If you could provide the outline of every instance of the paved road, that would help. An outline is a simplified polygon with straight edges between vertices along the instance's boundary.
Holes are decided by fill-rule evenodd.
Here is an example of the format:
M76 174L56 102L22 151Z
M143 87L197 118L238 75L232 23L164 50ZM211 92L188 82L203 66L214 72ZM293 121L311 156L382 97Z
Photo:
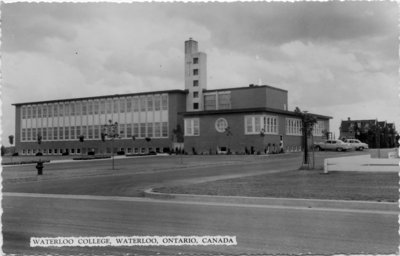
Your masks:
M298 168L301 162L301 155L293 154L271 158L249 156L244 158L238 157L206 158L202 161L195 158L184 158L184 164L180 164L178 158L156 157L145 159L122 159L116 160L117 170L110 170L109 162L101 161L54 164L46 165L43 176L38 178L32 166L6 168L4 175L5 181L3 185L6 192L19 192L65 194L107 195L120 196L140 196L145 188L151 186L161 186L179 183L201 182L205 179L220 179L237 175L249 175L261 173L266 173L277 170L293 170Z
M5 196L3 202L4 213L3 220L4 252L22 254L31 253L69 254L88 253L100 254L105 253L138 253L146 255L160 253L165 255L184 253L220 253L231 254L280 253L297 254L310 252L315 254L356 253L390 254L396 251L398 238L397 219L395 212L381 213L308 209L280 208L266 206L195 203L184 203L137 198L129 201L121 201L104 198L100 200L70 198L21 197ZM68 248L28 248L30 237L85 236L126 236L141 235L225 235L236 236L238 246L148 247Z
M69 254L90 253L137 253L150 254L163 253L167 255L183 252L190 253L308 253L395 253L398 241L397 215L392 214L344 211L326 211L311 209L297 209L230 205L200 204L163 202L151 199L135 198L130 201L79 199L72 196L68 198L18 197L5 196L3 200L3 250L8 253L26 254L31 253ZM123 196L140 196L142 189L151 186L160 186L174 184L184 184L213 179L221 179L238 175L248 175L297 169L301 161L301 154L288 154L274 157L248 157L238 158L229 156L218 158L184 158L184 164L180 164L180 158L125 159L116 161L117 170L111 171L107 161L53 164L47 165L43 177L37 178L31 166L5 168L3 174L3 184L5 192L45 193L50 194ZM237 236L238 245L233 247L136 247L92 249L88 248L52 248L40 249L28 248L30 236L109 236L112 235L228 235ZM316 162L321 162L324 156L339 155L338 153L321 152Z

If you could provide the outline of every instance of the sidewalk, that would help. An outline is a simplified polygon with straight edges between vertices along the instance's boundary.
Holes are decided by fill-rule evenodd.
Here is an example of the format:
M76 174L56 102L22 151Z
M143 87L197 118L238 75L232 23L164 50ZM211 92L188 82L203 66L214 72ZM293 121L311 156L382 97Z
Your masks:
M400 172L399 162L400 160L397 158L371 158L371 155L361 155L359 156L353 156L333 158L329 158L325 159L324 164L324 172L326 173L330 171L350 171L373 172Z
M359 201L341 200L302 199L282 198L249 197L233 196L217 196L203 195L181 194L170 194L154 192L152 188L144 190L144 196L148 198L170 200L175 201L198 202L229 204L263 205L279 207L290 207L301 208L336 209L338 210L343 209L359 211L383 212L398 213L399 209L398 203L386 202Z

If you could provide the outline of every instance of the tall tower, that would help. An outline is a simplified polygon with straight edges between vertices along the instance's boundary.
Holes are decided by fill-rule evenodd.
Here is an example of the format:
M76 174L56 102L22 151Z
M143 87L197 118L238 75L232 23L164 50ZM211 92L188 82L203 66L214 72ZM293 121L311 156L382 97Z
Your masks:
M188 92L186 99L186 111L200 111L204 109L203 90L207 89L207 68L206 63L207 57L205 53L198 51L198 42L191 38L185 42L185 88Z

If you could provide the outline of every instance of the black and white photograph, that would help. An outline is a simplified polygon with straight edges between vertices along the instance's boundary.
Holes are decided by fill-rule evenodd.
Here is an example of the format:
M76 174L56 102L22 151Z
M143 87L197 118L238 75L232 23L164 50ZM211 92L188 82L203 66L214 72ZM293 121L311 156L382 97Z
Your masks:
M400 134L399 39L399 7L396 1L341 1L173 2L28 2L8 1L1 3L1 81L2 255L208 255L397 255L399 251L399 150Z

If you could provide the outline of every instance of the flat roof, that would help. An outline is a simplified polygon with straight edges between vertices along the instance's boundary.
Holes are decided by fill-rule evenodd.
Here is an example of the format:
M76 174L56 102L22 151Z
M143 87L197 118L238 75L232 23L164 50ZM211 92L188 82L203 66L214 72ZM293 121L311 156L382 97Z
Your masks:
M277 109L269 108L244 108L240 109L233 109L215 110L195 111L185 112L181 112L179 113L185 116L198 116L211 115L228 114L232 114L251 113L268 112L278 114L280 114L292 116L299 117L298 114L293 111L289 111ZM328 116L310 113L308 113L317 117L317 118L324 119L332 119L332 117Z
M283 89L267 85L250 85L246 87L237 87L227 88L215 89L207 90L209 89L204 90L204 92L208 92L223 91L239 90L248 89L265 88L267 88L280 91L287 92L289 91Z
M16 106L23 105L27 105L51 103L62 102L80 101L85 100L91 100L109 98L127 97L132 96L148 95L153 94L174 93L179 93L186 94L185 90L181 90L175 89L177 90L167 90L159 91L143 92L137 93L121 94L107 95L99 96L85 97L75 98L61 99L44 101L28 102L21 103L17 103L11 104Z

